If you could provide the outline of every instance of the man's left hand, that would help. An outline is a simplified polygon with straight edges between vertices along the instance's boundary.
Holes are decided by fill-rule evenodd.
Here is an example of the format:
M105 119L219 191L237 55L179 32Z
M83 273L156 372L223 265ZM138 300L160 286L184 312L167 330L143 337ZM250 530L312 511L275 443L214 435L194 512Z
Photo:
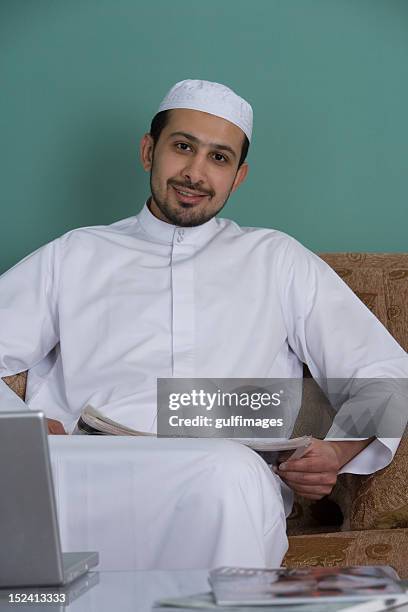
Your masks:
M345 464L372 442L374 438L362 440L336 441L313 439L303 458L283 460L275 471L284 482L298 494L308 499L317 500L329 494L336 483L338 472ZM284 452L281 457L288 456Z
M316 439L313 439L307 451L303 457L299 459L289 459L279 465L276 472L285 483L298 494L306 498L314 500L320 499L331 492L336 482L338 472L341 467L339 454L336 449L333 443Z

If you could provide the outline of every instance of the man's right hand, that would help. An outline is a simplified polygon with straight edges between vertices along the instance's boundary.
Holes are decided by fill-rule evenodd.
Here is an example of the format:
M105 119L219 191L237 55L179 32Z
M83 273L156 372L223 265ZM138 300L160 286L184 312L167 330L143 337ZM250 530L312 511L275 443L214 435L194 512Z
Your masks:
M47 419L48 430L48 434L50 434L63 435L67 433L64 428L62 423L60 421L52 419Z

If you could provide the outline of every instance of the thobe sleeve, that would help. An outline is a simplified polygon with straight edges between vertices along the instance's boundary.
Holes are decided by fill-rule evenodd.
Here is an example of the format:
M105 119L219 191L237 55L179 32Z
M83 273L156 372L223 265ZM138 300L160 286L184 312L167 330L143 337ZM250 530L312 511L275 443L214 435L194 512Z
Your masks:
M283 312L287 327L288 341L291 348L303 362L307 364L312 375L317 381L331 379L368 379L375 378L408 380L408 356L388 331L333 270L326 263L295 240L289 239L280 262L279 281L283 298ZM381 469L390 463L399 444L400 437L378 437L343 467L340 472L367 474ZM336 418L341 415L342 409L341 405L327 436L334 439L336 430ZM398 435L402 435L403 427Z
M0 276L0 377L9 376L27 370L43 359L58 342L58 309L57 305L58 283L58 241L54 241L37 250ZM24 402L0 379L0 405L2 410L17 410L26 409Z

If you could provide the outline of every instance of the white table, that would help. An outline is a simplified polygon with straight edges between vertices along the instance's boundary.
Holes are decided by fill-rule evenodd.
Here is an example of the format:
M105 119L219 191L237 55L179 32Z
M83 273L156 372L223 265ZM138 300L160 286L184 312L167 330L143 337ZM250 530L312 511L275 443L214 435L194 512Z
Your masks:
M208 570L168 571L154 570L150 571L119 571L91 572L64 589L53 588L45 589L32 588L22 589L0 589L0 612L10 612L24 609L33 611L58 612L66 609L70 612L150 612L154 601L163 597L176 597L210 590L207 580ZM66 604L58 603L37 604L31 603L9 603L9 593L22 594L59 593L66 594Z
M60 590L67 595L67 604L11 604L7 602L9 593L57 593L59 589L14 589L10 591L6 589L0 589L0 612L15 612L19 610L27 610L39 612L61 612L65 610L69 612L152 612L153 603L161 598L178 597L206 592L210 590L208 583L208 570L147 570L145 571L113 571L91 572L73 583L70 587ZM296 606L267 606L260 608L251 608L252 611L257 610L264 612L332 612L351 604L319 604ZM398 612L407 611L408 607L398 608ZM165 608L170 612L180 610L175 608ZM408 589L408 581L403 582L404 586ZM238 608L239 612L244 609ZM159 609L164 612L164 608Z

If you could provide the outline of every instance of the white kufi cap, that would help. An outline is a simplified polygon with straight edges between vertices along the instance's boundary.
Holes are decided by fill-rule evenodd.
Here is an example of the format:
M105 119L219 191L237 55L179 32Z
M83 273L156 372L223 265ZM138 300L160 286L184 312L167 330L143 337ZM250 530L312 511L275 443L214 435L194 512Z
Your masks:
M251 105L228 87L219 83L202 80L184 80L175 84L166 95L159 107L158 112L166 110L180 108L196 110L212 114L227 120L239 127L246 135L251 142L253 119L253 113Z

